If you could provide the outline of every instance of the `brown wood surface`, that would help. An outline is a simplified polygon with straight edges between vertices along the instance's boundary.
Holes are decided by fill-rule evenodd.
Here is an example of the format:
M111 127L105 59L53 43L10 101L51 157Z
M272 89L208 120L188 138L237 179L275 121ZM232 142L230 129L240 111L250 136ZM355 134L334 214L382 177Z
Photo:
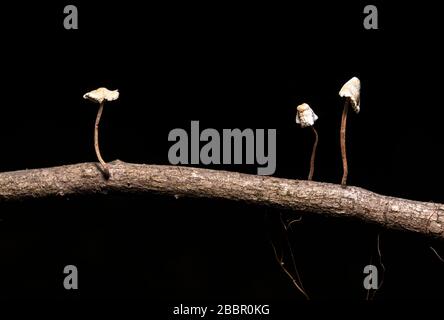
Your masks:
M96 163L84 163L48 168L14 171L0 173L0 202L25 200L55 196L60 197L75 195L116 192L141 193L156 193L177 196L215 198L246 202L258 205L277 207L309 214L313 213L339 217L351 217L380 224L388 228L407 230L444 239L444 204L416 201L380 195L358 187L349 186L345 188L340 185L302 180L294 180L270 177L188 167L134 164L115 161L108 164L112 178L106 180Z

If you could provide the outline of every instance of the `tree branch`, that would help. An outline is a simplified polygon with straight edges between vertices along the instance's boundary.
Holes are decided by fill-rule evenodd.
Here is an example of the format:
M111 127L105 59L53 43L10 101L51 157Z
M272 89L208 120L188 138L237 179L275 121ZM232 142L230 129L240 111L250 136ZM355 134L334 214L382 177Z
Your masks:
M0 202L14 201L53 196L62 197L71 195L92 194L114 192L145 193L149 192L179 196L215 198L249 202L255 204L276 207L308 213L319 213L331 216L358 218L367 222L378 223L388 228L407 230L444 239L444 204L415 201L380 195L358 187L349 186L344 188L339 185L319 182L286 179L188 167L133 164L116 161L109 163L111 179L105 180L96 163L84 163L57 167L0 173Z

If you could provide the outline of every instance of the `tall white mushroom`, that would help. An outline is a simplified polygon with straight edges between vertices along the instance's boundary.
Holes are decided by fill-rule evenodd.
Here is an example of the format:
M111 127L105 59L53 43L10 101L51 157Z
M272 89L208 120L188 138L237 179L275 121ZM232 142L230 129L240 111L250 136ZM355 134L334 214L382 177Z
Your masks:
M310 169L308 177L308 180L312 180L314 172L314 166L315 158L318 142L318 134L315 128L314 129L314 124L318 117L307 103L304 103L298 106L297 105L296 122L298 124L300 124L301 128L311 127L312 130L315 136L315 141L313 146L311 158L310 163Z
M342 158L343 166L343 175L342 179L341 184L345 187L347 183L348 171L348 167L346 151L346 126L348 110L348 105L350 104L355 112L359 114L360 108L360 95L361 85L360 81L357 77L353 77L348 81L344 84L338 94L345 99L344 107L342 115L340 135L341 154Z
M113 101L118 99L119 95L118 90L109 90L106 88L102 87L95 90L89 92L83 95L83 98L89 100L93 102L99 103L99 109L96 117L94 133L94 145L96 154L98 159L102 166L104 174L107 179L111 176L107 165L100 154L98 132L99 124L103 110L104 105L105 101Z

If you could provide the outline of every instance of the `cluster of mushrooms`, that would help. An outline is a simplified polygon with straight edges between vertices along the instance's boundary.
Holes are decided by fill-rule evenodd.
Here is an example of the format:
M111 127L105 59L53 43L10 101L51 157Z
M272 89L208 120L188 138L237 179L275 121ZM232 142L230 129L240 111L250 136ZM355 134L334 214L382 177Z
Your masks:
M348 173L348 168L346 150L346 124L349 104L357 114L360 110L360 81L356 76L345 83L338 94L345 99L344 107L342 117L340 135L341 151L343 166L343 176L341 182L342 186L346 186ZM105 101L113 101L119 99L119 94L118 90L109 90L106 88L102 87L84 94L83 98L87 99L94 102L99 103L99 107L95 122L94 135L94 145L96 154L101 166L102 171L107 179L110 177L109 169L102 157L100 151L99 146L98 129ZM317 121L318 117L307 103L297 106L296 123L303 128L310 127L315 135L315 139L312 151L308 180L313 180L315 158L318 142L318 134L314 126L315 121Z
M345 101L342 116L340 134L340 140L341 152L343 167L343 174L341 182L341 185L345 187L347 183L348 171L346 148L346 127L349 104L355 112L359 114L360 108L360 87L361 89L360 81L357 77L353 77L343 85L339 92L339 96L345 98ZM296 121L302 128L310 127L314 134L315 138L310 163L310 169L308 177L308 180L312 180L314 172L314 166L316 151L318 143L318 134L314 126L314 124L318 117L307 103L297 106Z

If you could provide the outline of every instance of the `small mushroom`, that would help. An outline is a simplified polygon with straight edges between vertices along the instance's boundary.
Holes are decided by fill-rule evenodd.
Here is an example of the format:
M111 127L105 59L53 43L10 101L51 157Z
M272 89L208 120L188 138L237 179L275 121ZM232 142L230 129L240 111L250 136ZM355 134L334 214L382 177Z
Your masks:
M345 101L342 115L340 135L341 154L342 158L343 166L343 175L341 183L342 186L345 187L347 183L348 171L348 167L346 151L346 128L348 109L349 103L355 112L359 114L360 108L360 92L361 86L360 81L357 77L353 77L343 85L339 93L341 97L345 98Z
M357 77L353 77L348 81L344 84L339 93L340 96L346 98L350 103L353 109L356 113L359 113L360 109L360 93L361 85L360 81Z
M314 166L315 158L318 142L318 134L315 128L314 129L314 124L318 117L306 102L302 104L298 106L297 105L296 124L300 124L301 128L311 127L313 134L314 132L315 138L310 163L310 169L308 177L308 180L312 180L314 172Z
M100 153L98 136L98 132L99 124L103 110L104 105L105 101L113 101L118 99L119 95L118 90L109 90L106 88L102 87L95 90L89 92L83 95L83 98L89 100L93 102L99 103L99 109L96 117L94 133L94 145L96 154L99 161L102 166L105 177L107 180L110 176L109 168L103 159Z

